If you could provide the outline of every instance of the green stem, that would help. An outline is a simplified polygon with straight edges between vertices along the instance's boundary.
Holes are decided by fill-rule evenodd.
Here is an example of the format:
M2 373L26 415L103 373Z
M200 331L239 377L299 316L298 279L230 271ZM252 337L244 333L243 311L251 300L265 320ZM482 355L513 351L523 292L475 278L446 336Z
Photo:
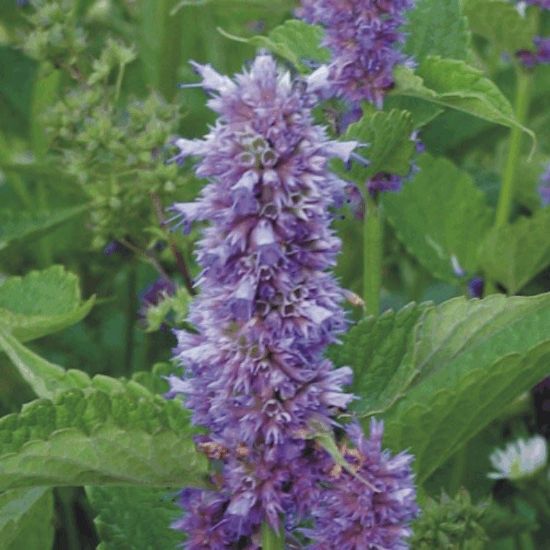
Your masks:
M66 538L67 550L77 550L81 547L79 539L79 534L78 527L74 511L74 489L63 487L56 490L62 514L62 523Z
M515 193L516 178L518 169L518 163L521 151L523 132L520 127L515 127L511 130L507 157L502 179L502 185L499 197L495 221L495 227L500 227L507 224L510 216ZM516 119L520 125L524 125L528 115L530 98L531 76L525 71L517 67L516 74L516 88L515 109Z
M272 529L265 520L262 524L261 532L262 536L262 550L284 550L285 546L284 533L282 526L280 529L280 532L278 533Z
M507 156L502 177L502 184L499 195L494 226L497 228L505 225L508 223L511 212L515 194L517 172L521 151L523 132L520 127L513 127L510 134ZM516 70L516 82L515 113L518 124L523 126L527 119L529 111L531 80L531 75L517 65ZM484 295L487 296L496 292L496 287L494 281L487 279L486 281Z
M115 98L116 102L119 99L120 93L122 86L123 81L125 72L125 63L121 63L119 67L115 88Z
M127 279L126 315L125 338L124 371L124 374L129 375L133 372L134 333L135 325L135 321L137 313L138 303L136 292L137 288L137 279L136 266L132 264L129 268Z
M371 196L367 194L366 201L366 208L364 221L363 248L363 297L367 313L377 315L380 313L380 297L382 273L383 229L382 211Z

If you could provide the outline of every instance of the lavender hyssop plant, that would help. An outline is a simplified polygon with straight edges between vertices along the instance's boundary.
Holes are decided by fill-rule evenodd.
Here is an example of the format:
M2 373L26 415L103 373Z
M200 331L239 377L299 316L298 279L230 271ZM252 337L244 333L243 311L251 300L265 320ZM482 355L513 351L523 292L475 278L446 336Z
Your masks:
M357 143L331 141L323 128L313 123L311 109L327 86L328 69L321 67L309 77L294 79L279 70L270 55L260 54L249 70L232 79L218 74L209 66L195 66L205 90L212 94L208 104L220 117L204 140L176 139L180 152L175 159L182 163L186 157L200 157L196 175L209 181L197 202L174 205L186 231L194 220L209 221L200 241L197 259L203 270L197 283L201 292L192 305L188 320L197 332L178 331L177 360L186 368L184 377L171 376L170 398L182 393L196 423L209 431L197 438L197 445L214 463L211 489L186 488L180 495L185 516L174 526L186 533L186 549L259 548L262 522L287 533L287 548L298 544L296 537L310 537L314 548L366 549L371 547L406 548L405 538L410 534L409 522L417 515L410 454L392 457L381 449L382 424L374 424L367 440L356 423L349 424L339 444L348 468L339 467L314 438L319 431L330 432L338 426L336 418L354 398L343 390L353 379L350 367L335 369L322 353L347 327L341 304L344 293L330 272L341 246L331 227L332 209L343 201L345 183L327 170L332 157L347 161ZM315 519L306 530L300 522Z

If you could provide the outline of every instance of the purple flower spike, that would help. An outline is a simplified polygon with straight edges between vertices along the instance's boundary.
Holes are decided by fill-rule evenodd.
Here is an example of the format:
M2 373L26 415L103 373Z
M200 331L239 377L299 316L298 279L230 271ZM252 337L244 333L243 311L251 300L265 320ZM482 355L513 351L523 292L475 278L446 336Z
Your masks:
M293 80L288 73L280 71L269 54L256 57L250 70L231 79L217 74L211 67L194 66L211 94L209 105L220 117L204 140L175 140L182 153L177 158L198 157L197 176L209 180L197 202L173 206L186 230L193 221L209 222L198 245L197 260L202 269L198 283L201 293L191 306L188 321L196 332L177 331L176 359L185 367L185 377L170 376L169 397L183 396L195 422L209 431L197 441L198 448L217 464L213 491L185 489L180 499L186 515L175 526L188 534L185 549L259 548L261 523L267 521L273 528L291 530L310 516L320 498L327 475L335 465L329 454L316 444L314 429L332 430L337 412L345 409L354 397L343 390L352 380L351 368L335 369L322 353L347 328L341 302L346 296L330 273L341 245L331 228L332 210L346 199L346 184L328 170L330 159L350 160L358 143L330 141L324 128L315 124L311 111L326 88L326 68L321 68L306 79Z
M334 93L356 105L365 100L381 108L385 94L394 86L393 69L397 64L406 62L406 58L398 49L405 39L400 29L404 21L404 13L413 6L414 0L302 0L302 6L297 12L298 16L309 22L322 25L326 32L324 44L330 49L333 55L333 60L330 66L330 79Z
M344 445L342 455L350 467L351 472L339 466L334 466L328 476L330 485L322 494L313 511L315 526L305 532L312 540L311 550L339 549L344 550L359 550L373 548L398 550L410 548L406 540L412 533L410 522L419 514L415 499L415 490L411 465L413 457L405 452L392 456L382 449L383 423L371 420L370 439L366 439L358 423L352 423L347 428L347 434L352 445Z
M199 244L198 260L203 269L199 282L201 293L190 310L189 321L199 333L179 332L176 356L186 367L186 380L172 377L170 397L183 393L196 423L210 429L210 437L224 459L219 496L203 493L186 493L187 519L182 520L181 527L192 530L205 547L217 548L202 530L196 514L213 509L211 520L225 526L218 536L252 539L265 518L276 528L282 513L290 517L318 495L315 461L329 459L325 453L307 451L312 445L304 437L313 421L331 427L333 411L346 406L353 397L343 392L343 385L352 382L349 368L336 370L322 356L324 349L347 327L340 303L344 295L327 270L333 266L341 244L329 227L332 219L329 209L345 191L345 183L327 171L330 158L348 160L357 144L331 141L323 128L314 124L311 111L324 87L326 70L319 70L297 85L287 73L281 73L270 55L258 55L250 71L231 79L218 74L211 67L194 65L206 88L213 93L208 105L219 114L219 121L204 140L174 140L181 151L177 158L198 157L197 176L210 179L199 200L191 204L176 204L173 208L187 231L194 220L210 221ZM222 513L216 503L225 502Z

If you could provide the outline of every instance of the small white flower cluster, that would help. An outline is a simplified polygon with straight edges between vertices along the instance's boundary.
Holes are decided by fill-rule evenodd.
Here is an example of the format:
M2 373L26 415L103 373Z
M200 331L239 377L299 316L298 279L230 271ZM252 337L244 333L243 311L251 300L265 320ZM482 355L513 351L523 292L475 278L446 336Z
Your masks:
M488 477L492 479L508 479L513 481L527 478L540 471L546 465L548 456L547 444L545 438L539 435L526 439L519 439L510 443L502 450L496 450L490 456L491 462L496 471L488 474Z

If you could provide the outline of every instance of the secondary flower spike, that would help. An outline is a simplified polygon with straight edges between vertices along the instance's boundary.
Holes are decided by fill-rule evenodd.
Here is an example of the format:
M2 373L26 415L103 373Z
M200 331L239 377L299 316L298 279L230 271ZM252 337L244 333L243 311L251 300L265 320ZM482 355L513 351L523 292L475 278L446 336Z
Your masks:
M383 423L371 420L370 439L365 437L360 426L356 423L349 424L346 431L350 442L342 450L342 455L351 468L351 472L335 466L326 478L331 480L312 511L317 526L306 532L314 542L310 550L343 549L355 550L372 548L389 549L405 549L409 546L403 541L412 534L410 523L418 514L411 466L412 456L404 452L393 457L382 449Z
M404 35L400 29L404 22L404 13L414 5L414 0L302 0L302 6L296 14L309 22L322 25L325 29L324 45L331 50L333 59L330 68L330 79L335 93L354 104L366 100L381 108L385 94L394 86L393 71L396 65L407 61L406 57L399 49L404 40Z
M179 331L176 357L185 368L185 377L171 377L169 396L184 395L186 404L193 412L194 422L209 431L196 440L199 449L218 464L212 477L213 490L185 489L180 501L186 513L175 526L187 534L186 549L259 548L262 521L291 533L302 519L308 519L323 490L326 474L335 463L314 440L315 430L332 430L337 412L346 408L353 397L342 389L351 382L351 368L336 368L322 355L327 345L336 341L347 325L340 303L345 296L330 272L341 244L330 227L332 219L331 209L345 198L345 183L328 171L328 162L335 157L347 162L357 143L330 141L323 127L314 124L311 110L326 85L326 69L321 68L306 79L294 79L279 70L271 56L260 54L249 70L231 79L220 75L209 66L195 66L205 90L211 94L208 104L220 117L204 140L175 140L180 151L174 160L182 163L187 156L200 158L195 174L210 181L197 201L173 206L185 230L197 219L209 222L198 245L197 259L203 270L197 283L201 291L190 310L188 321L197 331Z

